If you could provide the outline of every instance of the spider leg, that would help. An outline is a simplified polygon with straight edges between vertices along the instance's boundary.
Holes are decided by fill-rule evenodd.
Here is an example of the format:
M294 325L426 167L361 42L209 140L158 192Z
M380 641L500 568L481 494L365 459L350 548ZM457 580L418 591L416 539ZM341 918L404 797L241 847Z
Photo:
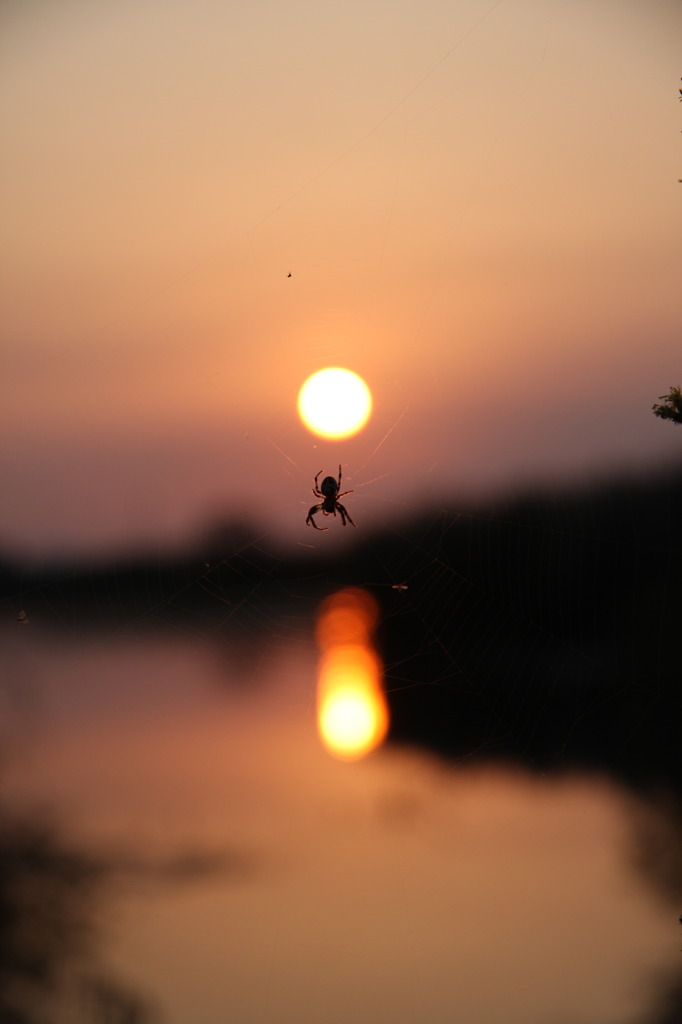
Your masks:
M339 472L337 486L337 492L341 491L340 490L342 474L342 468L340 463L339 466Z
M346 526L346 519L351 525L356 526L346 509L342 504L337 502L336 507L341 517L342 521L342 525Z
M312 525L315 529L322 530L326 530L327 528L318 527L314 520L314 515L322 510L323 506L321 503L311 507L309 511L306 519L306 523Z
M341 494L337 494L336 498L338 499L339 497L344 496L349 493L353 493L353 491L352 489L345 492L341 492Z

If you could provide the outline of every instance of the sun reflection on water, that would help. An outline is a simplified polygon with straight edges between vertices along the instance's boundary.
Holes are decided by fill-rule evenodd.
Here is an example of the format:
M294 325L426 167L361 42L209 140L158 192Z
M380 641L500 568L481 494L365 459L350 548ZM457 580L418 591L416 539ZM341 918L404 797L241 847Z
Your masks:
M378 608L373 598L361 589L349 588L337 592L323 602L319 611L316 634L321 653L318 669L317 720L320 737L327 750L339 759L353 760L364 756L381 744L387 733L389 719L387 705L382 689L382 665L372 645L372 633L378 617Z

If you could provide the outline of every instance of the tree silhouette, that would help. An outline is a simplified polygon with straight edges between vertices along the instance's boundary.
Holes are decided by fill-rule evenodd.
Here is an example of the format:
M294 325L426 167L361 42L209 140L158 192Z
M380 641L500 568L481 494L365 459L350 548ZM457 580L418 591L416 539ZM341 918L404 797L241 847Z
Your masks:
M669 394L659 397L662 404L656 403L652 407L655 415L663 419L669 419L678 424L682 424L682 388L678 387L671 387Z

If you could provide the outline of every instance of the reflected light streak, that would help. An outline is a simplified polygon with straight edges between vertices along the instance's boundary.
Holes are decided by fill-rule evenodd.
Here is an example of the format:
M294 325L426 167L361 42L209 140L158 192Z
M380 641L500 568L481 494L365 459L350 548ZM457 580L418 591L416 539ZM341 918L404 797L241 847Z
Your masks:
M321 653L318 671L317 714L318 731L326 750L340 759L353 760L364 756L381 744L387 733L389 720L387 704L381 686L382 668L370 639L378 617L377 603L365 592L359 589L344 589L323 602L319 613L316 634Z

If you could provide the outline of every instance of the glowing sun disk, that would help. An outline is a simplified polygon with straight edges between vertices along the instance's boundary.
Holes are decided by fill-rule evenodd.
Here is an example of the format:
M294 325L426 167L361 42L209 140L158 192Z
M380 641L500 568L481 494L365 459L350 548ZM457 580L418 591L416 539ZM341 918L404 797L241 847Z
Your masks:
M358 374L340 367L329 367L316 372L305 381L298 394L298 412L303 423L310 431L318 436L333 440L347 438L359 432L367 422L372 412L372 396L367 384Z

